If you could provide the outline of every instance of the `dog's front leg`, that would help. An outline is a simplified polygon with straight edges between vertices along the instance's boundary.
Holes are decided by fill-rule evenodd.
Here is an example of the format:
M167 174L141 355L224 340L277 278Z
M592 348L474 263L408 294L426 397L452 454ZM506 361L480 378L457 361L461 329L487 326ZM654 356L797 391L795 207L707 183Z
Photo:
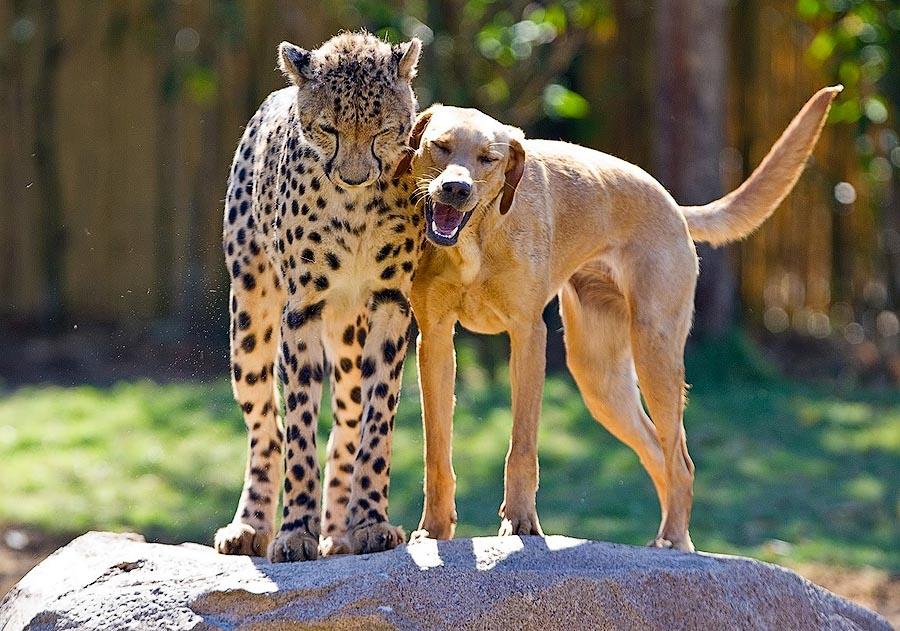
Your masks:
M540 315L530 328L510 331L511 350L510 373L512 397L513 428L506 461L504 483L504 500L499 512L501 518L500 535L542 535L536 509L536 496L538 481L537 437L545 372L546 328Z
M413 533L413 538L449 539L453 537L457 520L455 501L455 487L456 479L452 464L452 425L455 399L454 390L456 367L453 337L455 317L448 317L434 324L420 317L420 332L417 342L417 359L425 441L425 470L423 514L417 531Z

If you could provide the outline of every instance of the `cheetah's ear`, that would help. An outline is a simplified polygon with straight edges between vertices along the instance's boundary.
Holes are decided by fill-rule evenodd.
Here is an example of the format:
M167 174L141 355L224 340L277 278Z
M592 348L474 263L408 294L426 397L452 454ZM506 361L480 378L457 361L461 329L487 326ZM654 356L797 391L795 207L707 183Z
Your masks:
M394 46L393 51L394 58L397 59L397 72L398 78L408 81L412 81L416 74L416 68L419 60L421 49L421 40L414 36L410 41Z
M310 80L314 79L316 75L311 52L283 40L278 48L278 65L283 74L293 83L298 86L301 86Z
M394 173L393 179L398 179L407 173L411 170L411 165L415 152L419 149L422 136L432 116L432 109L430 108L418 115L412 129L404 155L397 167Z

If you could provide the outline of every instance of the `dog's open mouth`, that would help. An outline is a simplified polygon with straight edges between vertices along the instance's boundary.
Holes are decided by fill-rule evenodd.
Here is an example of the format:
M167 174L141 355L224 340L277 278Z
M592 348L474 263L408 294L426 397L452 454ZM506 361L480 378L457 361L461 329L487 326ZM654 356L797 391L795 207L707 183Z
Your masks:
M451 246L455 244L461 231L470 217L472 212L462 212L450 205L433 200L429 198L425 203L426 236L437 245Z

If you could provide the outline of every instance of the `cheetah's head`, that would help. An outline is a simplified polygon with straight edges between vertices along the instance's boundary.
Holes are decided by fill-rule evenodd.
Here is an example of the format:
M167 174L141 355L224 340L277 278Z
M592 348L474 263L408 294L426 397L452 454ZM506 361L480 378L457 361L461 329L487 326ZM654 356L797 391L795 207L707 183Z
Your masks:
M319 153L327 175L335 184L348 188L370 186L383 176L389 177L408 149L406 143L416 110L416 100L411 86L421 50L421 42L416 38L401 44L391 45L368 33L344 33L332 38L315 50L308 51L287 42L280 43L278 58L280 69L298 89L298 114L305 138Z

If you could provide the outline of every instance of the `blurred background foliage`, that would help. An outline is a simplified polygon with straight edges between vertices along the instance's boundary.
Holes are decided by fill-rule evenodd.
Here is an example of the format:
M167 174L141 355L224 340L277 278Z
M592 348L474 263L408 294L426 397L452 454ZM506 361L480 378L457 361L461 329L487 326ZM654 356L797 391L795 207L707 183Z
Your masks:
M584 0L495 2L487 0L355 0L347 2L138 0L13 0L0 7L0 132L6 149L0 157L0 233L9 259L0 271L0 318L15 335L57 336L77 326L160 345L188 340L219 345L226 279L219 252L221 200L230 154L246 120L267 93L283 84L273 65L274 46L284 38L312 48L339 29L364 27L394 42L418 35L426 44L416 88L422 108L436 101L477 107L536 136L568 139L620 155L654 172L682 203L708 201L745 179L805 99L823 83L845 84L807 174L773 219L747 242L721 251L704 248L696 332L716 338L738 330L766 343L782 361L815 375L895 385L900 379L900 212L897 191L900 151L896 127L900 82L900 9L896 0L657 0ZM807 363L794 356L811 353L825 360Z

